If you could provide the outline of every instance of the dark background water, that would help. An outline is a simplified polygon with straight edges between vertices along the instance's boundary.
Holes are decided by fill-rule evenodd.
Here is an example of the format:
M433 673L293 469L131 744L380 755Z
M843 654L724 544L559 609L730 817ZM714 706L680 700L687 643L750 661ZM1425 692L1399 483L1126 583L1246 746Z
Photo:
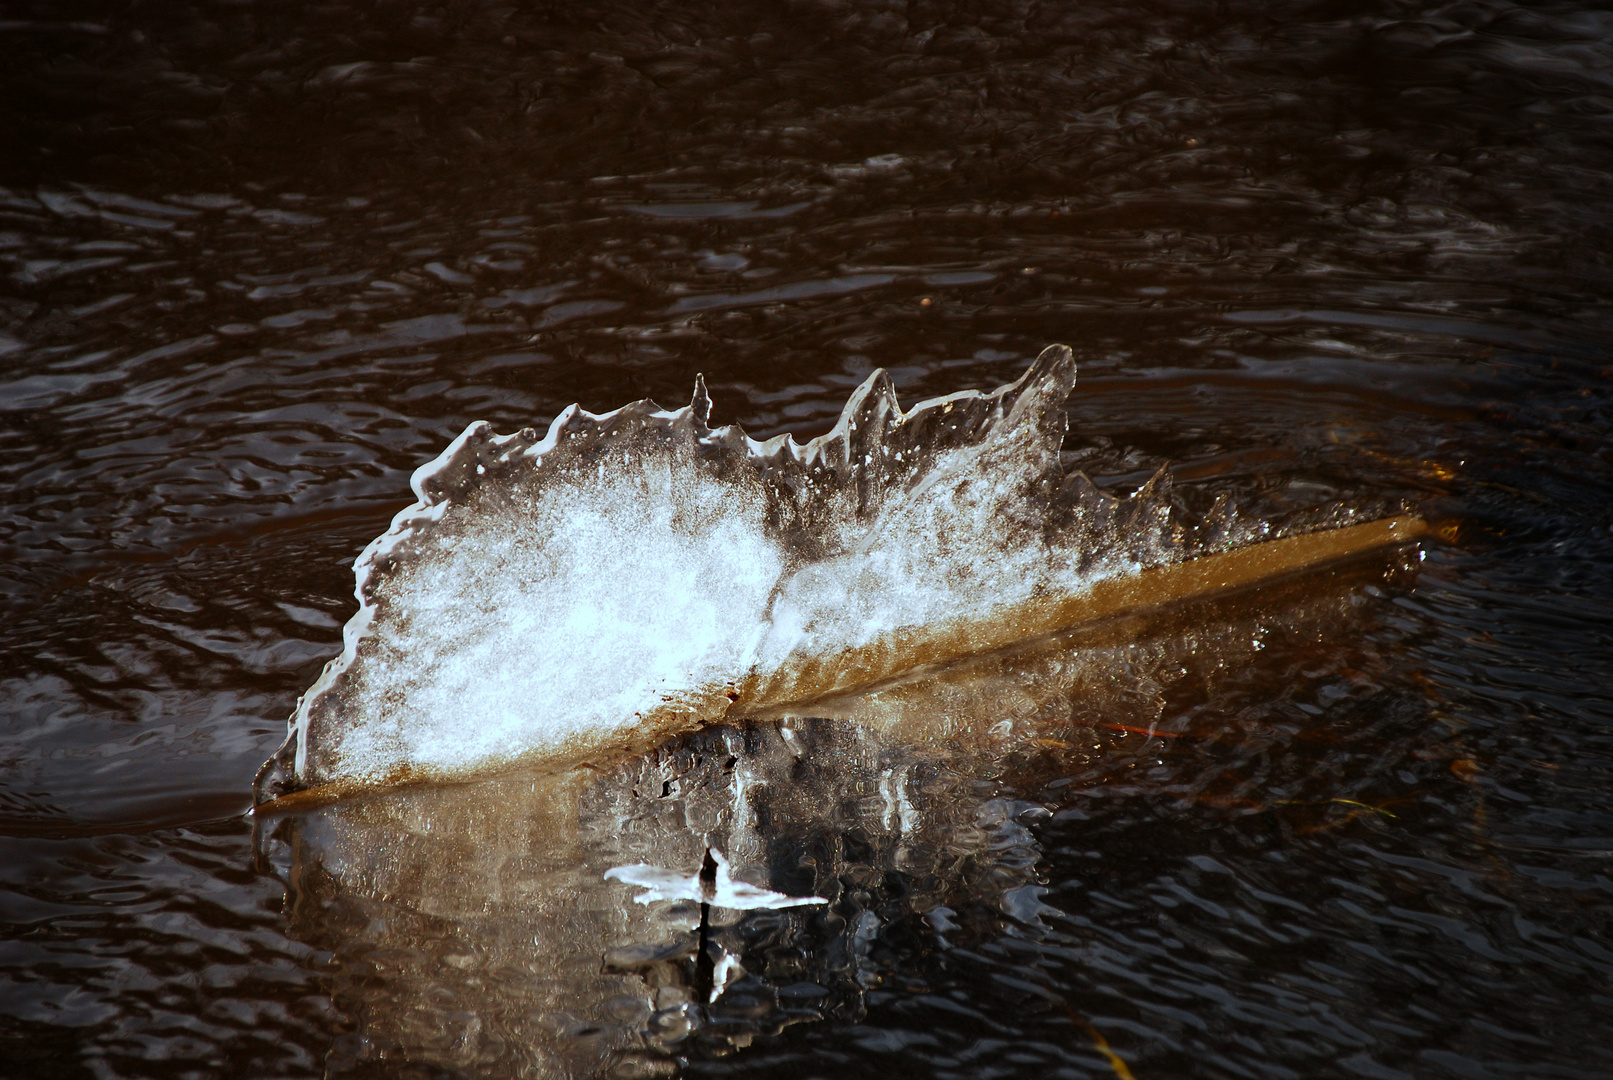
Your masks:
M820 432L869 369L888 366L906 399L1008 380L1050 341L1078 351L1069 461L1123 492L1168 460L1179 478L1261 506L1410 499L1438 526L1414 583L1361 592L1366 622L1283 637L1210 690L1174 691L1146 674L1118 673L1178 740L1098 727L1109 765L1060 768L1059 749L990 780L1029 808L1033 875L1044 917L978 889L944 950L913 919L886 918L880 976L858 1003L720 1055L692 1039L687 1068L701 1075L1115 1076L1093 1031L1139 1076L1613 1076L1613 704L1609 265L1613 196L1613 16L1573 3L796 3L487 4L11 3L0 9L0 595L0 1074L22 1076L317 1076L358 1023L337 993L346 960L289 926L282 881L253 867L247 787L353 608L348 562L407 499L406 475L475 418L505 430L548 419L573 400L600 411L646 395L677 405L703 370L721 418L759 435Z

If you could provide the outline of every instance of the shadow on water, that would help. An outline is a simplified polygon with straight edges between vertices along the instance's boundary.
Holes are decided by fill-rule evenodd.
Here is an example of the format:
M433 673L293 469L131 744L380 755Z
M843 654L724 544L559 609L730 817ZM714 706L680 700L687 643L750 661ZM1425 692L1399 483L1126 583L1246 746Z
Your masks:
M676 738L649 754L608 767L551 774L516 772L473 783L407 789L329 805L271 823L264 852L286 878L292 934L335 955L334 1001L357 1025L337 1040L326 1062L333 1074L392 1075L406 1063L431 1075L662 1075L715 1060L797 1023L864 1019L871 999L928 996L982 946L1080 936L1103 902L1050 905L1043 844L1114 798L1197 807L1230 827L1289 839L1384 828L1400 800L1373 792L1371 776L1325 764L1366 734L1336 722L1315 727L1238 716L1237 705L1257 668L1402 701L1396 720L1375 725L1373 745L1440 738L1417 689L1371 689L1386 673L1349 640L1384 631L1385 590L1407 583L1417 558L1407 552L1395 566L1361 564L1259 594L1084 630L816 706L810 716L785 712ZM727 857L734 878L789 897L821 897L823 905L748 911L676 897L633 902L637 891L606 873L641 863L691 877L716 873L709 850ZM1045 979L1023 985L1038 1010L1069 1026L1066 1050L1127 1074L1083 1009L1100 1012L1087 991ZM1213 864L1208 848L1189 838L1179 857Z

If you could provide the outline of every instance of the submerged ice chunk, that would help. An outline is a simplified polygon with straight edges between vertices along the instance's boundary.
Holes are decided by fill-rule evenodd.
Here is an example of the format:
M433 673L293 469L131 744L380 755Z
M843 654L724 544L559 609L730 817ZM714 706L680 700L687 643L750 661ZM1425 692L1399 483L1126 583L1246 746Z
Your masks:
M642 864L612 868L604 873L605 880L614 880L646 890L633 898L640 904L669 900L691 900L733 910L771 910L828 903L826 899L814 896L792 897L735 880L731 875L729 861L716 848L708 848L703 869L692 875L683 875L673 870Z

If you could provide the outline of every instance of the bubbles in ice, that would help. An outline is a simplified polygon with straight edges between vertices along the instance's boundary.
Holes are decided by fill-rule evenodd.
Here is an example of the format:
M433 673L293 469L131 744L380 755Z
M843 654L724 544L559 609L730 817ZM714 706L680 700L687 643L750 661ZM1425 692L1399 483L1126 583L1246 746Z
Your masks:
M1065 478L1058 461L1075 369L1070 349L1046 349L1018 381L988 393L965 391L900 409L888 374L876 371L852 396L833 431L801 446L785 435L758 443L736 426L708 427L711 403L700 383L690 406L671 412L645 400L599 416L571 406L547 430L497 435L484 422L472 425L411 480L417 499L355 561L359 610L344 630L344 648L299 702L288 751L294 784L454 775L522 758L584 754L651 740L777 694L800 692L844 656L879 651L883 671L901 667L906 648L1044 596L1079 592L1096 580L1179 558L1182 548L1161 477L1122 502L1099 493L1081 473Z

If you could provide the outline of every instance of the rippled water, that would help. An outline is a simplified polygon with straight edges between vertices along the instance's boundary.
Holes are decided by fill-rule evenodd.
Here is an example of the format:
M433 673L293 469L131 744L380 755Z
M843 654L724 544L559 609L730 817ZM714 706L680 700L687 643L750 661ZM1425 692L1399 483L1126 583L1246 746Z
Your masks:
M0 685L0 1074L21 1076L462 1075L684 1071L693 1076L1613 1076L1613 755L1609 295L1613 93L1607 12L1574 4L894 4L811 0L779 5L248 5L11 4L0 25L0 467L5 495ZM1168 461L1178 485L1260 512L1408 499L1437 526L1423 550L1308 583L744 728L714 730L596 773L444 789L269 823L255 853L247 788L352 612L350 560L409 498L406 475L475 418L506 431L647 396L676 406L703 370L720 419L765 435L821 432L872 367L888 366L905 400L1012 380L1046 343L1069 342L1081 365L1065 462L1123 494ZM706 950L687 945L699 913L637 905L603 870L639 860L694 874L709 838L750 882L828 905L708 919Z

